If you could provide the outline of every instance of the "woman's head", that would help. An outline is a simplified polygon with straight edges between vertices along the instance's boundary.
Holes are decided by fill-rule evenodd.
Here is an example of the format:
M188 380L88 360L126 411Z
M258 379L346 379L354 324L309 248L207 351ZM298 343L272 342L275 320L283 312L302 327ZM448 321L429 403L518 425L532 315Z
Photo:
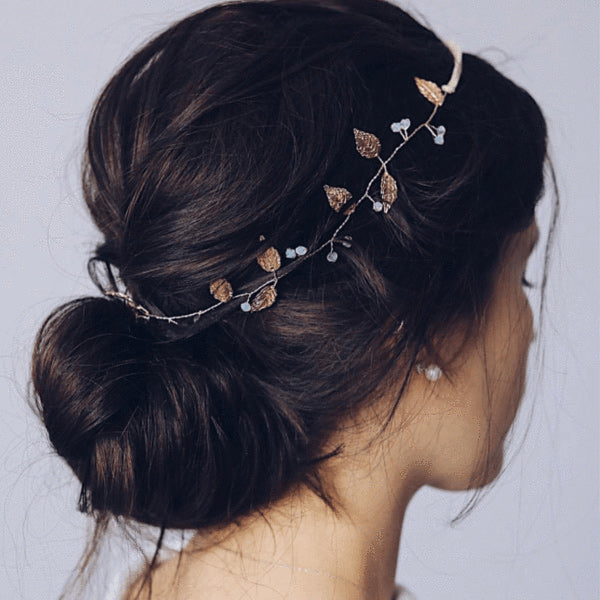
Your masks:
M386 215L367 210L353 216L345 230L354 240L334 265L318 254L280 281L277 302L267 310L249 314L234 310L171 330L139 319L126 304L104 297L80 298L57 309L40 329L34 353L32 382L52 444L82 481L82 507L165 527L196 528L226 524L276 500L300 484L331 500L320 476L333 436L347 417L359 416L383 388L397 390L386 411L402 410L405 389L419 355L439 363L453 386L464 380L457 365L489 332L489 306L500 324L504 305L497 289L514 294L514 281L500 283L515 249L532 230L535 206L542 192L546 142L545 122L536 101L482 59L466 53L460 86L438 112L448 131L444 146L433 145L429 136L416 136L387 167L398 182L398 199ZM225 276L237 288L265 276L255 261L266 245L315 247L342 221L323 197L324 182L362 191L375 167L355 152L353 127L378 134L384 148L397 145L389 123L405 116L422 123L431 108L414 87L415 75L443 83L452 72L453 56L436 36L396 6L378 0L282 1L222 4L196 13L153 39L125 63L99 96L90 121L83 176L84 196L103 238L90 265L105 265L109 287L116 272L135 300L157 312L182 315L213 303L208 283ZM494 375L510 362L518 378L520 361L501 353L501 346L481 373ZM511 327L517 322L528 337L519 313L501 334L512 341ZM479 473L469 472L462 486L477 485ZM511 305L523 309L522 296Z

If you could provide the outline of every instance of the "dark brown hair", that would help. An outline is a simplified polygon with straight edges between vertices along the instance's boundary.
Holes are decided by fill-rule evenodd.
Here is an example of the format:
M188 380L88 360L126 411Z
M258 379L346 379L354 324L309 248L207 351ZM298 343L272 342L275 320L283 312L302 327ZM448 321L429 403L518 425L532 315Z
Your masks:
M252 315L226 304L198 322L172 326L139 320L125 303L102 296L76 299L56 309L40 327L33 354L32 378L37 405L53 445L82 483L80 509L95 514L100 529L112 515L163 528L197 529L227 524L268 505L296 485L307 485L335 510L334 504L319 476L325 445L341 419L362 407L402 364L406 382L420 350L435 354L435 341L462 324L479 326L506 240L529 225L544 187L546 127L542 112L530 95L476 55L464 54L461 83L437 114L447 129L445 146L433 145L430 135L417 135L387 167L399 183L399 198L386 216L361 206L344 230L354 239L333 265L320 253L281 280L275 305ZM90 261L90 273L101 289L114 289L119 278L136 300L157 313L187 313L215 303L208 291L210 281L226 276L236 290L253 288L266 278L255 258L268 247L317 246L343 219L330 208L323 190L323 183L360 191L372 175L373 164L356 153L353 127L377 134L386 149L399 143L388 124L407 116L416 124L426 119L432 107L417 92L413 76L446 83L453 68L453 56L437 36L395 5L379 0L231 2L207 8L173 25L131 56L106 85L92 111L83 166L83 193L90 212L104 238ZM391 419L405 386L389 409Z

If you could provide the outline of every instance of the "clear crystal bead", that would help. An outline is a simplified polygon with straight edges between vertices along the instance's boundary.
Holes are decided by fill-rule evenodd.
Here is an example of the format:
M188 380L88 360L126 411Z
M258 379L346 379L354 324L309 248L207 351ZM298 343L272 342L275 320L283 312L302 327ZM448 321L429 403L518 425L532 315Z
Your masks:
M286 257L290 259L296 258L296 250L295 250L292 248L287 248L285 252Z
M382 208L383 210L383 204L379 201L377 201L373 203L372 207L375 212L381 212Z
M327 260L330 262L336 262L338 258L338 256L337 252L331 250L327 256Z
M302 256L306 254L307 252L307 248L304 246L300 245L296 247L295 251L297 255Z
M241 310L245 312L249 312L251 311L251 307L250 303L246 302L245 302L241 304Z

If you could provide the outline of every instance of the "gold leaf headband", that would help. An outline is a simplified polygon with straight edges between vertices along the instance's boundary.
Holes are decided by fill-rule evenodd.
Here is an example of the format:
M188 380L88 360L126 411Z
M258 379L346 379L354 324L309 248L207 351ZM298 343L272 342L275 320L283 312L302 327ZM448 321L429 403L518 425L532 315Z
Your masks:
M387 169L387 164L406 143L421 129L426 129L431 133L436 144L443 145L446 129L442 125L434 127L431 123L439 107L443 105L446 95L455 92L462 72L462 52L459 46L450 40L446 44L454 58L454 67L450 80L440 88L436 83L418 77L414 78L418 91L434 106L428 119L408 133L411 123L408 117L389 125L392 131L401 135L402 141L384 162L380 155L382 142L373 134L353 128L357 152L365 158L379 160L381 165L369 182L361 197L344 211L345 218L330 238L314 250L309 251L307 247L302 245L286 249L285 257L293 261L281 269L282 259L278 250L271 246L257 257L257 262L264 271L272 273L273 277L251 291L234 294L231 284L223 277L209 284L209 291L218 302L206 308L190 313L171 316L153 314L146 308L138 303L127 293L109 290L102 292L107 296L120 299L133 309L138 317L145 320L153 319L175 324L182 320L191 319L195 322L204 314L236 298L245 297L239 308L245 312L256 312L272 306L277 297L276 286L279 280L306 259L316 254L329 244L328 262L337 262L338 255L334 248L334 242L339 242L345 247L351 247L351 235L337 236L365 197L370 200L374 211L387 213L397 198L397 183ZM353 196L346 188L323 185L324 192L332 209L338 213ZM371 197L370 188L380 175L380 201ZM258 241L264 241L265 237L261 235Z

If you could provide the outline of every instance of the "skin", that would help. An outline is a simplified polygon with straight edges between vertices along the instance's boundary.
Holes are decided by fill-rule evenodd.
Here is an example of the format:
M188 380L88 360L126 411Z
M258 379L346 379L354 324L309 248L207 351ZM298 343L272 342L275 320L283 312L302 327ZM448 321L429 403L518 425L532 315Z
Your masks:
M344 510L335 516L323 503L302 489L278 502L264 515L247 519L242 526L219 532L197 534L186 548L177 573L177 558L162 563L155 573L152 598L159 600L230 600L242 598L261 600L388 600L393 596L403 518L410 500L421 486L427 485L446 490L464 490L487 485L496 478L502 468L504 439L514 421L524 389L528 350L534 338L532 313L522 282L527 260L540 234L535 222L526 230L512 237L496 275L493 292L481 331L462 349L454 365L452 383L444 376L434 384L421 375L412 376L390 428L390 434L368 446L375 432L378 411L392 400L385 396L365 409L365 423L373 423L373 427L342 427L334 444L344 439L347 448L361 449L329 460L323 475ZM483 470L482 459L489 450L490 468ZM451 340L445 348L449 354L454 350Z

